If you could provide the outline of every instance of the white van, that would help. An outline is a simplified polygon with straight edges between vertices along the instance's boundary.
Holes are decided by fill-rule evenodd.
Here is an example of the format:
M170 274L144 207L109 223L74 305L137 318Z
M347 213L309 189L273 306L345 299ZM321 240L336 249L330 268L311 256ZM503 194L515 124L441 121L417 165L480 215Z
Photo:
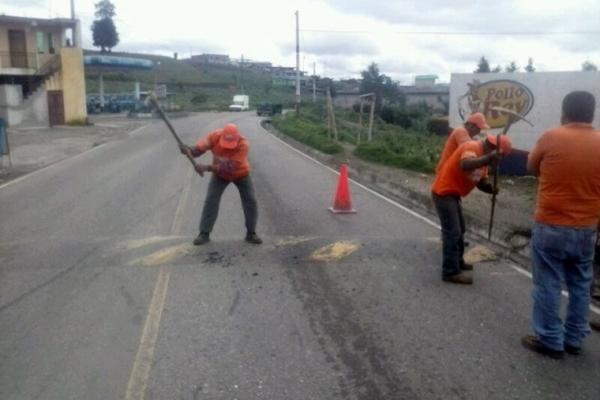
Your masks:
M249 96L247 95L234 95L233 99L233 103L229 106L229 110L232 111L245 111L249 109Z

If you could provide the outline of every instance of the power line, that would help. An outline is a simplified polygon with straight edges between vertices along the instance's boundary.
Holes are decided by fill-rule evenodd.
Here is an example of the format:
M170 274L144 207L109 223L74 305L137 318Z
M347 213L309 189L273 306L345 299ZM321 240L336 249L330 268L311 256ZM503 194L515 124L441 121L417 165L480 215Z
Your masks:
M504 36L532 36L567 35L600 35L600 31L494 31L414 31L389 31L389 33L400 35L447 35L464 36L473 35ZM303 32L316 33L354 34L375 34L380 32L372 31L344 30L309 29L302 29Z

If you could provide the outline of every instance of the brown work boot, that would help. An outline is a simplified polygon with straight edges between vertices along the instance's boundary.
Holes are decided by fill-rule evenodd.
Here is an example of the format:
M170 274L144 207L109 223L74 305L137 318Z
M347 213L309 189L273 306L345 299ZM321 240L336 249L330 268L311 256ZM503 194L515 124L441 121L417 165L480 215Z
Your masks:
M445 282L460 284L471 285L473 282L472 276L464 272L462 272L457 274L448 276L443 276L442 279Z
M462 264L461 262L460 269L463 271L472 271L474 267L473 265L465 262L463 262Z
M600 320L593 320L595 321L590 321L590 324L589 322L591 329L592 329L596 331L600 332Z
M559 351L551 349L546 346L541 342L537 336L531 335L526 335L521 340L522 345L529 350L543 355L555 359L564 359L564 351Z

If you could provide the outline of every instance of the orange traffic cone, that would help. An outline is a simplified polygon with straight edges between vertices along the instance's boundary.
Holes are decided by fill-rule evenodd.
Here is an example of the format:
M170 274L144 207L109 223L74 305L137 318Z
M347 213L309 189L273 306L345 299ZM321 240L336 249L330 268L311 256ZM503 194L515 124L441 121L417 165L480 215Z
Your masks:
M333 207L330 207L329 210L334 213L356 213L357 211L352 208L350 191L348 177L348 168L347 164L342 164L340 171L340 177L338 183L336 195L334 201Z

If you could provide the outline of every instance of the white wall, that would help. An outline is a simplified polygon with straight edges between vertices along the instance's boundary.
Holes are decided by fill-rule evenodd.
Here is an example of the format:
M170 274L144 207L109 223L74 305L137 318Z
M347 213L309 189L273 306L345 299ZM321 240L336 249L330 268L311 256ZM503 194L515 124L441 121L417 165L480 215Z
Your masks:
M47 93L45 85L43 85L27 99L23 100L22 95L22 90L20 85L0 85L0 118L3 118L9 126L48 126L49 122L48 117L48 112Z
M571 91L584 90L593 94L596 99L595 127L600 130L600 72L535 72L533 73L495 73L473 74L452 74L450 88L450 106L449 117L450 125L454 127L463 125L463 119L473 111L484 112L492 128L491 133L499 133L505 124L506 117L492 110L491 107L495 105L515 109L534 124L533 128L521 121L512 125L508 133L512 137L515 148L530 151L543 132L560 125L562 100ZM473 83L479 80L478 90L470 90L469 83Z
M22 102L22 90L21 85L2 84L4 85L0 85L0 107L15 107L19 106Z

